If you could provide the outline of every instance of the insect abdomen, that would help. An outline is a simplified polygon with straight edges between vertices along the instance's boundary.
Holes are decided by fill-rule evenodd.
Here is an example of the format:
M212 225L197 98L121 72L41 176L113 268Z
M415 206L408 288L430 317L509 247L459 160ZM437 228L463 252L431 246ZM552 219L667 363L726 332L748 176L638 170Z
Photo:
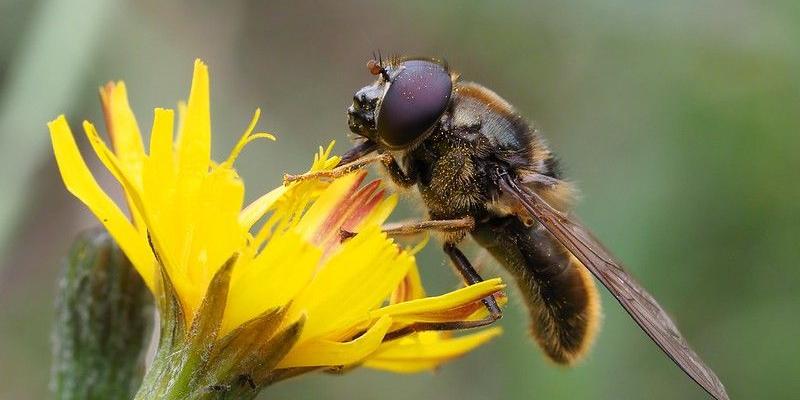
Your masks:
M598 327L600 310L597 290L588 271L573 257L541 226L527 227L515 217L492 218L476 227L473 236L479 244L486 248L514 277L527 305L531 320L531 334L550 359L559 364L571 364L585 355L592 342Z

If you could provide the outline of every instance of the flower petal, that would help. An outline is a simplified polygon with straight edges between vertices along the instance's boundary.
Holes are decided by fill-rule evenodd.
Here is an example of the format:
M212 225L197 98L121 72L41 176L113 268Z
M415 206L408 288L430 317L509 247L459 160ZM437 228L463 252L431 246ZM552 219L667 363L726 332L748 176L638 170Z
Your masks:
M155 259L146 242L141 240L140 235L118 207L100 187L89 170L79 151L72 133L63 115L48 123L53 147L57 163L66 188L89 208L103 224L139 272L150 289L155 292Z
M418 268L416 264L411 267L401 283L397 287L392 294L390 300L390 304L405 302L425 297L425 291L423 285L422 287L421 278Z
M140 188L135 183L127 174L113 152L103 142L93 125L87 121L84 121L83 127L89 141L98 157L111 174L118 180L130 201L131 207L136 209L149 229L145 232L139 232L140 241L154 247L166 269L173 277L176 265L168 246L163 234L156 228L158 224L146 208ZM186 287L180 287L182 281L173 281L178 291L185 291ZM188 317L192 313L186 313Z
M380 319L368 330L364 334L353 340L344 343L321 339L307 341L299 344L279 363L278 368L284 368L318 366L337 366L357 363L369 356L379 347L392 322L388 316Z
M183 247L178 260L178 266L185 269L185 276L193 290L187 294L186 303L192 309L199 303L205 293L205 289L217 270L232 254L237 252L244 246L246 238L238 222L238 217L244 197L244 184L233 169L224 167L214 168L202 181L197 198L191 209L193 213L188 215L189 221L185 223L192 233L184 236Z
M207 172L211 161L210 156L211 136L210 115L209 78L207 66L198 59L194 65L194 74L186 113L179 133L178 140L179 179L179 184L188 186L188 192L197 186Z
M172 211L172 205L175 201L176 191L176 171L175 158L172 140L174 120L174 111L166 109L155 109L154 120L150 140L150 155L146 158L142 173L143 189L143 202L148 205L148 211L151 215L151 222L155 224L147 227L148 231L157 231L161 232L176 225L175 215ZM161 235L165 241L169 235Z
M278 187L260 197L247 206L239 215L239 222L243 229L248 230L274 205L274 203L284 195L288 189L286 186L282 185Z
M124 82L110 83L101 88L100 94L114 151L123 166L131 176L139 177L145 155L141 134L134 115L130 107Z
M362 171L357 173L349 174L336 180L328 186L322 194L314 203L308 211L303 215L302 220L296 225L296 230L303 233L308 240L314 242L322 242L326 236L332 233L333 220L337 220L341 223L344 218L343 213L349 200L357 191L366 174ZM322 225L327 222L326 226Z
M124 82L114 83L110 82L100 89L100 94L109 135L116 155L120 162L121 167L138 185L142 185L142 172L145 155L140 131L134 115L130 107ZM140 232L145 231L145 226L141 216L136 208L131 205L131 198L127 199L134 223Z
M250 262L239 265L235 270L231 285L231 294L223 323L222 331L226 332L255 317L267 309L283 306L291 301L310 281L321 257L321 251L310 244L293 232L274 236L262 251Z
M396 321L425 321L432 322L449 320L451 315L448 311L458 310L467 305L502 290L505 286L500 278L495 278L471 285L446 294L434 297L428 297L390 305L376 310L370 313L371 318L377 318L386 315L392 316Z
M173 145L174 117L174 110L157 108L154 111L154 117L153 126L151 132L148 163L153 171L161 174L161 181L166 183L162 189L168 188L170 184L174 183L176 169L175 162L175 157Z
M400 373L414 373L427 370L432 370L444 363L461 356L503 333L501 328L495 327L472 334L453 338L447 337L448 335L438 332L423 332L404 338L384 343L376 352L365 361L364 366L371 368Z
M405 252L399 252L395 245L375 226L345 242L337 252L331 256L306 289L298 295L293 305L289 315L307 314L309 318L302 334L301 341L334 333L342 333L342 329L350 327L370 318L369 312L380 306L388 297L414 263L414 258ZM335 336L328 339L342 339Z

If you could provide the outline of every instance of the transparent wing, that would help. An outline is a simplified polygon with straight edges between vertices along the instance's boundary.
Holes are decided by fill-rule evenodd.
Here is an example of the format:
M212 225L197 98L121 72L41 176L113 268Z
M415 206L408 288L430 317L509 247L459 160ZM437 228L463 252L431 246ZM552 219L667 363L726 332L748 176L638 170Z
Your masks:
M690 347L668 315L656 301L623 267L585 227L553 208L531 189L519 183L507 174L500 172L498 178L501 189L535 218L559 241L606 287L641 328L682 370L712 396L719 400L725 400L729 398L721 381Z

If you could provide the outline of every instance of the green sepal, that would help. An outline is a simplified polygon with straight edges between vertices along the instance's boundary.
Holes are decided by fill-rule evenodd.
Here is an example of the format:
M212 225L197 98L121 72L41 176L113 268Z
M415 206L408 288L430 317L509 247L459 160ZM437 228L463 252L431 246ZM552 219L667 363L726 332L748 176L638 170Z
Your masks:
M236 360L233 367L229 369L220 368L207 375L209 380L203 385L199 387L196 398L201 399L231 399L244 400L253 398L265 387L274 382L271 378L277 365L293 347L301 333L305 322L305 316L301 318L275 334L271 337L264 335L252 335L257 341L252 343L249 353Z
M210 363L214 364L216 368L222 371L227 370L237 369L248 375L253 368L252 363L259 358L255 350L266 342L277 330L283 320L288 307L269 309L257 317L237 327L217 343L211 356ZM215 384L219 382L208 382L208 384Z
M159 328L160 332L157 352L145 376L141 386L136 394L136 399L158 398L162 396L161 390L168 388L171 379L170 372L170 364L172 356L183 344L186 330L185 321L182 305L166 269L160 259L157 256L158 262L155 266L157 270L156 279L156 302L159 313Z
M227 300L231 274L237 259L235 254L216 272L209 285L199 308L193 317L190 328L185 330L185 320L181 304L164 267L159 265L159 288L158 303L162 317L161 322L162 332L156 357L146 376L142 386L136 395L136 399L253 399L265 385L271 382L269 377L273 369L292 347L300 336L305 320L301 318L278 332L284 319L287 307L269 310L236 328L221 339L219 335Z
M76 239L63 265L58 284L55 321L53 331L53 362L51 386L55 399L61 400L82 399L130 399L142 380L144 351L148 342L153 315L151 294L139 275L108 233L101 229L95 229L83 233Z

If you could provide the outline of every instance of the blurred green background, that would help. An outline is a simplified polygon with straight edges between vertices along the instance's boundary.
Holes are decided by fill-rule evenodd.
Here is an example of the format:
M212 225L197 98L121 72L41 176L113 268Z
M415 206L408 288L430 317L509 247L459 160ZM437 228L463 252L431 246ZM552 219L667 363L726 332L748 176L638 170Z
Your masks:
M211 67L216 159L225 156L257 106L264 110L260 127L279 135L279 143L250 145L238 163L252 197L278 184L284 171L303 171L317 146L337 138L337 152L347 149L345 111L353 92L371 79L363 65L373 52L442 56L468 80L478 81L497 91L541 127L584 194L578 212L675 317L687 338L724 381L734 399L789 399L800 394L800 317L799 296L800 188L796 185L800 163L800 10L795 1L716 0L657 2L630 0L597 1L469 2L273 2L239 1L215 2L0 0L0 345L0 399L38 399L47 397L50 329L57 264L77 231L96 224L90 214L63 189L51 153L45 122L64 112L75 130L82 119L102 122L96 88L108 80L125 79L143 131L148 131L153 107L172 107L188 94L193 58L202 57ZM570 371L548 364L526 335L522 310L514 300L501 323L506 332L501 338L435 373L403 376L360 370L343 376L315 375L281 383L267 391L269 399L703 399L705 395L651 344L604 291L604 325L589 359ZM429 245L418 261L434 293L457 285L437 245ZM406 205L397 218L416 214L414 205Z

